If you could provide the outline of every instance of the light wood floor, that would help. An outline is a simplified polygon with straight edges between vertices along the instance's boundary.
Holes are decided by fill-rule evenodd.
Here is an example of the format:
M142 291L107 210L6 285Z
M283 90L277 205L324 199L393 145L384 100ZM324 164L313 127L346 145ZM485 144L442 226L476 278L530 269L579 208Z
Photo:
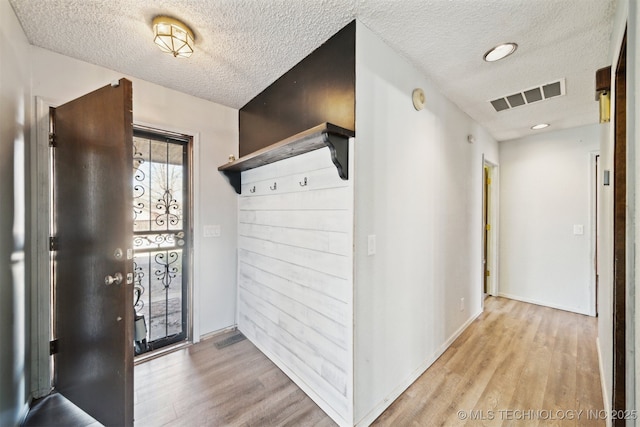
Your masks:
M333 426L334 422L283 373L252 344L246 339L219 350L213 344L231 334L226 334L136 366L134 370L135 382L134 408L135 426L275 426L285 425L296 426L308 425Z
M376 421L373 425L416 426L496 425L521 425L604 426L605 422L594 412L590 420L588 411L604 411L596 348L597 323L595 318L501 298L488 297L485 301L485 311L421 377L398 398ZM472 410L476 418L486 418L471 420Z
M489 297L485 303L485 311L423 375L392 404L373 424L383 426L524 425L605 425L604 421L588 417L588 410L603 410L596 347L596 320L589 317L505 299ZM213 345L222 337L217 337L135 367L135 410L136 426L186 425L193 426L332 426L333 422L271 362L246 340L219 350ZM573 417L567 421L559 417Z

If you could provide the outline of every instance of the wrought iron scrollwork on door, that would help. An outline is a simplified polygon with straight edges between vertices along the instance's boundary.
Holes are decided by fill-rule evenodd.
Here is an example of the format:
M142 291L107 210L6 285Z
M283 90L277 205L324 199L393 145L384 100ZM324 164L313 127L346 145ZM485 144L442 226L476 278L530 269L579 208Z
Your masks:
M136 135L134 130L133 165L133 204L134 234L133 238L134 274L134 306L137 316L144 316L148 327L147 336L151 349L186 338L186 278L189 271L184 271L189 249L187 232L189 228L188 211L189 190L187 142L170 138Z
M175 278L178 271L178 268L174 265L179 258L178 253L173 251L159 252L155 256L155 261L158 268L155 269L155 274L158 280L160 280L165 289L169 288L173 279Z
M173 197L171 192L167 189L164 193L161 199L158 199L156 206L161 212L155 219L156 225L163 226L167 224L174 226L179 223L179 217L176 212L179 212L179 203Z
M138 150L137 146L134 141L133 148L133 165L134 169L133 174L134 183L133 188L133 198L134 202L133 204L134 222L138 217L142 213L145 206L142 199L145 194L145 188L144 183L146 179L146 173L141 167L145 162L142 152Z
M134 231L165 231L182 229L184 216L183 198L184 182L183 150L181 145L140 138L134 138L133 159L133 205Z
M154 247L161 248L159 247L173 246L175 243L176 233L161 233L159 234L147 234L135 235L133 241L134 246L134 250L147 249ZM177 234L183 234L182 232Z
M142 283L145 276L145 274L142 267L138 266L138 265L134 260L133 264L134 270L134 308L136 312L141 311L144 307L144 301L141 296L145 293L145 288Z

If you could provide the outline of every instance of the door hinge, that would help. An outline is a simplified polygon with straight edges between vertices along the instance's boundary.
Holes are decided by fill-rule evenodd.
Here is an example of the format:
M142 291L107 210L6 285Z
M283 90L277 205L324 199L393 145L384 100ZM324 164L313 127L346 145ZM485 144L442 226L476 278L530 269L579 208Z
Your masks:
M50 340L49 345L50 355L52 355L57 354L59 349L58 346L58 339L56 339L51 341Z
M490 275L490 271L488 270L485 271L487 277L491 276Z
M51 236L49 239L49 251L57 251L58 249L58 238L54 236Z
M56 147L56 137L55 133L51 132L50 134L49 132L49 147Z
M491 230L491 228L490 224L486 224L486 230L489 231Z
M486 183L487 185L491 185L492 181L491 183L491 178L489 177L486 178Z

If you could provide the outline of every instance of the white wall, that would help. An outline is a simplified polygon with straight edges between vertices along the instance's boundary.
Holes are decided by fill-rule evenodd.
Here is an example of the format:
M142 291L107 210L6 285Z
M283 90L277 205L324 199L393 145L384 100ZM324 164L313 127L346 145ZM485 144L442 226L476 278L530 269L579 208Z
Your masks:
M25 413L29 395L28 384L28 353L29 347L27 338L29 309L26 288L25 266L26 180L26 145L29 140L30 79L29 45L18 21L8 1L2 0L0 6L0 207L0 425L5 426L17 425Z
M229 154L237 154L238 111L137 79L128 77L133 83L133 113L134 123L143 123L163 129L176 130L194 134L197 138L197 145L194 154L195 247L194 254L194 309L198 315L194 320L194 334L197 340L201 335L235 325L236 283L236 252L237 203L235 193L222 174L217 171L218 166L227 162ZM58 103L63 103L103 86L123 74L32 46L31 53L33 72L33 94ZM221 224L221 238L202 238L202 229L205 224Z
M379 414L437 358L464 327L481 312L482 266L482 155L494 164L498 164L498 145L481 127L438 92L437 88L416 69L358 21L356 43L355 241L355 289L354 293L355 345L355 421L367 424ZM426 94L426 109L414 111L411 99L412 89L422 87ZM377 254L367 256L367 235L376 235ZM467 143L467 134L475 135L476 144ZM458 310L463 297L464 310Z
M599 150L601 130L599 124L577 128L536 134L523 138L499 143L501 169L500 202L500 261L499 292L502 296L584 314L595 315L594 251L595 237L592 231L593 214L591 202L593 196L595 172L592 168L593 154ZM574 225L583 226L584 234L574 235Z
M332 162L329 148L324 148L247 171L242 173L242 195L239 202L238 309L238 328L291 378L329 415L340 425L351 425L353 404L352 395L352 342L353 246L352 242L353 220L353 180L342 180Z

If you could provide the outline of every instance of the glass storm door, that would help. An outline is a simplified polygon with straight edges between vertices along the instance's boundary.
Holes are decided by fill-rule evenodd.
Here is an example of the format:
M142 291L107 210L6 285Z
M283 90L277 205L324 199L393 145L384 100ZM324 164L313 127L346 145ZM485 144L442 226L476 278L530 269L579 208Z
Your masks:
M134 278L134 306L136 314L135 353L140 354L182 341L187 339L188 318L189 248L190 231L188 154L190 138L135 128L133 142L133 206L134 228L133 244Z

